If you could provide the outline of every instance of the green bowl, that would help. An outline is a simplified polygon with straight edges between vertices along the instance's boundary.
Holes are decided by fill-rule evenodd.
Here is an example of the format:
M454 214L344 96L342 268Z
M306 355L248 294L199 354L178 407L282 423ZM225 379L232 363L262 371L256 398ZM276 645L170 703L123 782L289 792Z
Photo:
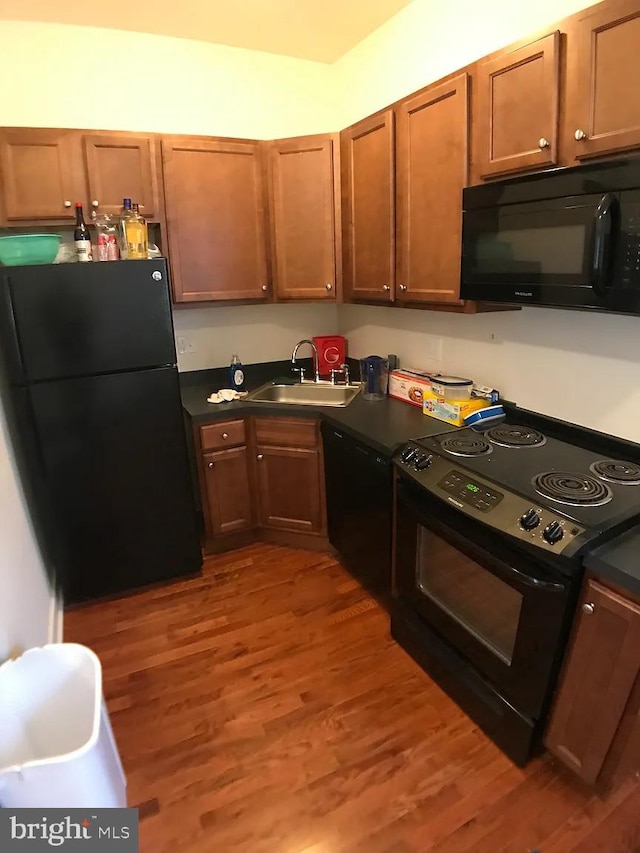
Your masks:
M0 263L9 266L37 264L48 264L53 262L57 254L61 240L61 235L45 234L31 234L27 235L16 235L0 237Z

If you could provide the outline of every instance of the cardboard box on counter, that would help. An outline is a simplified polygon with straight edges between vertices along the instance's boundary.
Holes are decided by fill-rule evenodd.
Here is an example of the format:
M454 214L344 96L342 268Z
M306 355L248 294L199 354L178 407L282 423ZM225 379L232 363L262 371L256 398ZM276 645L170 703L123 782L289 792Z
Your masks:
M394 370L389 373L388 392L389 396L422 408L424 396L431 391L431 383L428 375L419 371L406 368Z
M457 426L463 426L465 417L474 412L491 405L490 401L486 399L471 399L463 401L447 401L430 392L424 395L423 404L423 413L427 415Z

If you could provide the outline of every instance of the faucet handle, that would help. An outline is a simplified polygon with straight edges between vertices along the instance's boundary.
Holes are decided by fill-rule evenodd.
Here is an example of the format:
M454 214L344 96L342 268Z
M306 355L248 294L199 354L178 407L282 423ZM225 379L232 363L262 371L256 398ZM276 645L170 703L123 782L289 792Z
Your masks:
M338 368L334 368L330 370L331 382L332 384L336 384L336 375L342 373L344 376L345 383L346 385L350 384L349 372L349 368L346 363L342 363Z
M292 366L292 372L295 373L299 373L300 375L300 383L304 383L304 378L305 368L301 366L302 367L296 367Z

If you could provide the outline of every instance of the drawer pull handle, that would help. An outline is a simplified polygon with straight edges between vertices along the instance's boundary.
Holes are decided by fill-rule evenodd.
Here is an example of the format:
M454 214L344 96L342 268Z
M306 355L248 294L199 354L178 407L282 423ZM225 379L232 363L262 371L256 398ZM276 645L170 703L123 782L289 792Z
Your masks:
M589 615L594 613L595 609L595 605L592 603L586 603L582 605L582 610L584 613Z
M224 432L223 434L222 432L222 438L223 440L227 440L229 437L228 433Z
M208 463L208 468L212 469L213 468L215 467L215 463L211 461L211 462Z
M257 454L257 460L259 461L263 460L263 454Z

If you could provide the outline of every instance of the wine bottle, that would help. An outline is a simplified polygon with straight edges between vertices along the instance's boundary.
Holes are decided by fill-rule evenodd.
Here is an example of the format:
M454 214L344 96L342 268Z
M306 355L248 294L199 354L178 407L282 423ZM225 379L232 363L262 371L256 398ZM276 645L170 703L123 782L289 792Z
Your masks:
M77 255L80 262L87 262L92 261L92 249L89 229L86 225L84 220L82 203L76 202L75 206L76 216L76 221L74 231L74 241Z

